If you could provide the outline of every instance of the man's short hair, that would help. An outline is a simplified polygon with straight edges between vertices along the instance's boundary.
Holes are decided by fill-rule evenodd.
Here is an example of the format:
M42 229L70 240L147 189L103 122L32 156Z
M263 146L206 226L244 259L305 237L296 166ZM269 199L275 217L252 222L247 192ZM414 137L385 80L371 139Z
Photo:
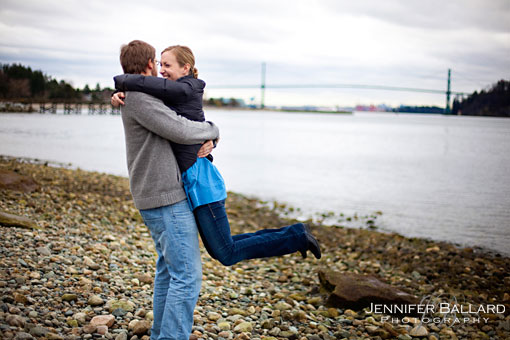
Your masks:
M155 59L155 48L149 44L143 41L139 40L134 40L126 45L121 45L120 56L120 62L122 67L125 74L138 74L143 73L149 61Z

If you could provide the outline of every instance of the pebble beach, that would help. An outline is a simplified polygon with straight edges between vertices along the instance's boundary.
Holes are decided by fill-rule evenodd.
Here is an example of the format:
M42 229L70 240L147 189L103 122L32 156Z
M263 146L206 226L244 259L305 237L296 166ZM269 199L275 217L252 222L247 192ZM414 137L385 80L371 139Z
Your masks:
M328 340L333 339L510 339L510 261L508 257L471 248L461 248L452 244L402 236L370 229L371 220L360 219L358 228L324 226L317 222L308 221L322 248L323 256L317 261L311 254L304 260L299 253L279 257L245 261L227 268L211 258L202 246L203 279L201 294L195 312L192 339ZM132 201L127 178L57 166L40 161L0 157L0 174L27 179L17 186L12 181L0 187L0 212L8 216L0 221L0 339L149 339L152 316L152 287L156 256L152 239ZM418 301L435 300L436 305L455 302L470 309L455 311L456 317L445 318L440 315L410 315L390 316L367 307L358 308L332 304L331 292L320 278L319 272L370 276L387 285L416 297ZM230 192L226 204L233 234L277 227L295 223L286 207ZM8 217L20 217L20 222L9 222Z

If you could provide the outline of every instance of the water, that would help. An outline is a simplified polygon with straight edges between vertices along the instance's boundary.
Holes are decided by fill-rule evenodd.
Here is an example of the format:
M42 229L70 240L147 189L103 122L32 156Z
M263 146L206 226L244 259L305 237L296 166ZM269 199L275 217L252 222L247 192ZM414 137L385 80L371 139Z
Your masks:
M376 224L382 230L395 231L404 235L443 240L467 246L478 246L510 256L510 179L510 123L508 119L427 115L400 115L380 113L356 113L352 115L340 115L211 110L206 115L220 126L221 138L218 148L214 151L215 161L226 180L228 189L268 200L276 200L301 208L303 214L332 211L338 213L365 215L378 211L384 212ZM76 167L127 176L122 122L119 116L82 116L1 114L0 119L0 154L72 163Z

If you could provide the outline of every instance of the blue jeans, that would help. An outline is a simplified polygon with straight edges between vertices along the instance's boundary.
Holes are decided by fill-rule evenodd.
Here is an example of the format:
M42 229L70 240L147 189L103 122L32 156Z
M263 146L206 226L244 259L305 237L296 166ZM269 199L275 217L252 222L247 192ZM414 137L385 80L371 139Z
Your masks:
M153 307L154 319L151 334L151 340L179 340L188 339L193 325L193 312L199 295L202 276L202 271L197 229L194 217L186 200L175 204L147 210L140 210L143 219L150 231L158 255L154 285Z
M219 261L225 266L229 266L246 259L260 258L283 255L293 253L300 250L306 250L308 243L304 226L300 223L276 229L263 229L253 233L247 233L231 236L230 227L223 200L197 207L194 212L197 223L202 240L206 249L211 256Z

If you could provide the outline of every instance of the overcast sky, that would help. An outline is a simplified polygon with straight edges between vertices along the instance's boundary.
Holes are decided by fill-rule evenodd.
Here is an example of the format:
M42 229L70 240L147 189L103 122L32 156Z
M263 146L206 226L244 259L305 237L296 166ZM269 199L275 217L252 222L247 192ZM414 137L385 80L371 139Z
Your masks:
M260 89L228 90L213 89L223 85L259 85L261 81L261 62L267 62L266 84L272 85L362 84L446 90L448 68L452 69L452 91L469 92L485 88L500 79L510 79L510 0L365 0L353 1L331 0L243 0L154 1L150 0L99 1L95 0L0 0L0 63L20 63L42 71L59 80L63 79L81 88L86 84L113 87L112 77L122 72L118 59L120 46L134 39L146 40L155 47L158 54L167 46L177 44L187 45L194 51L200 76L208 84L206 96L241 97L246 100L260 101ZM268 89L266 93L266 105L304 105L347 106L359 104L378 104L445 105L445 95L357 89Z

